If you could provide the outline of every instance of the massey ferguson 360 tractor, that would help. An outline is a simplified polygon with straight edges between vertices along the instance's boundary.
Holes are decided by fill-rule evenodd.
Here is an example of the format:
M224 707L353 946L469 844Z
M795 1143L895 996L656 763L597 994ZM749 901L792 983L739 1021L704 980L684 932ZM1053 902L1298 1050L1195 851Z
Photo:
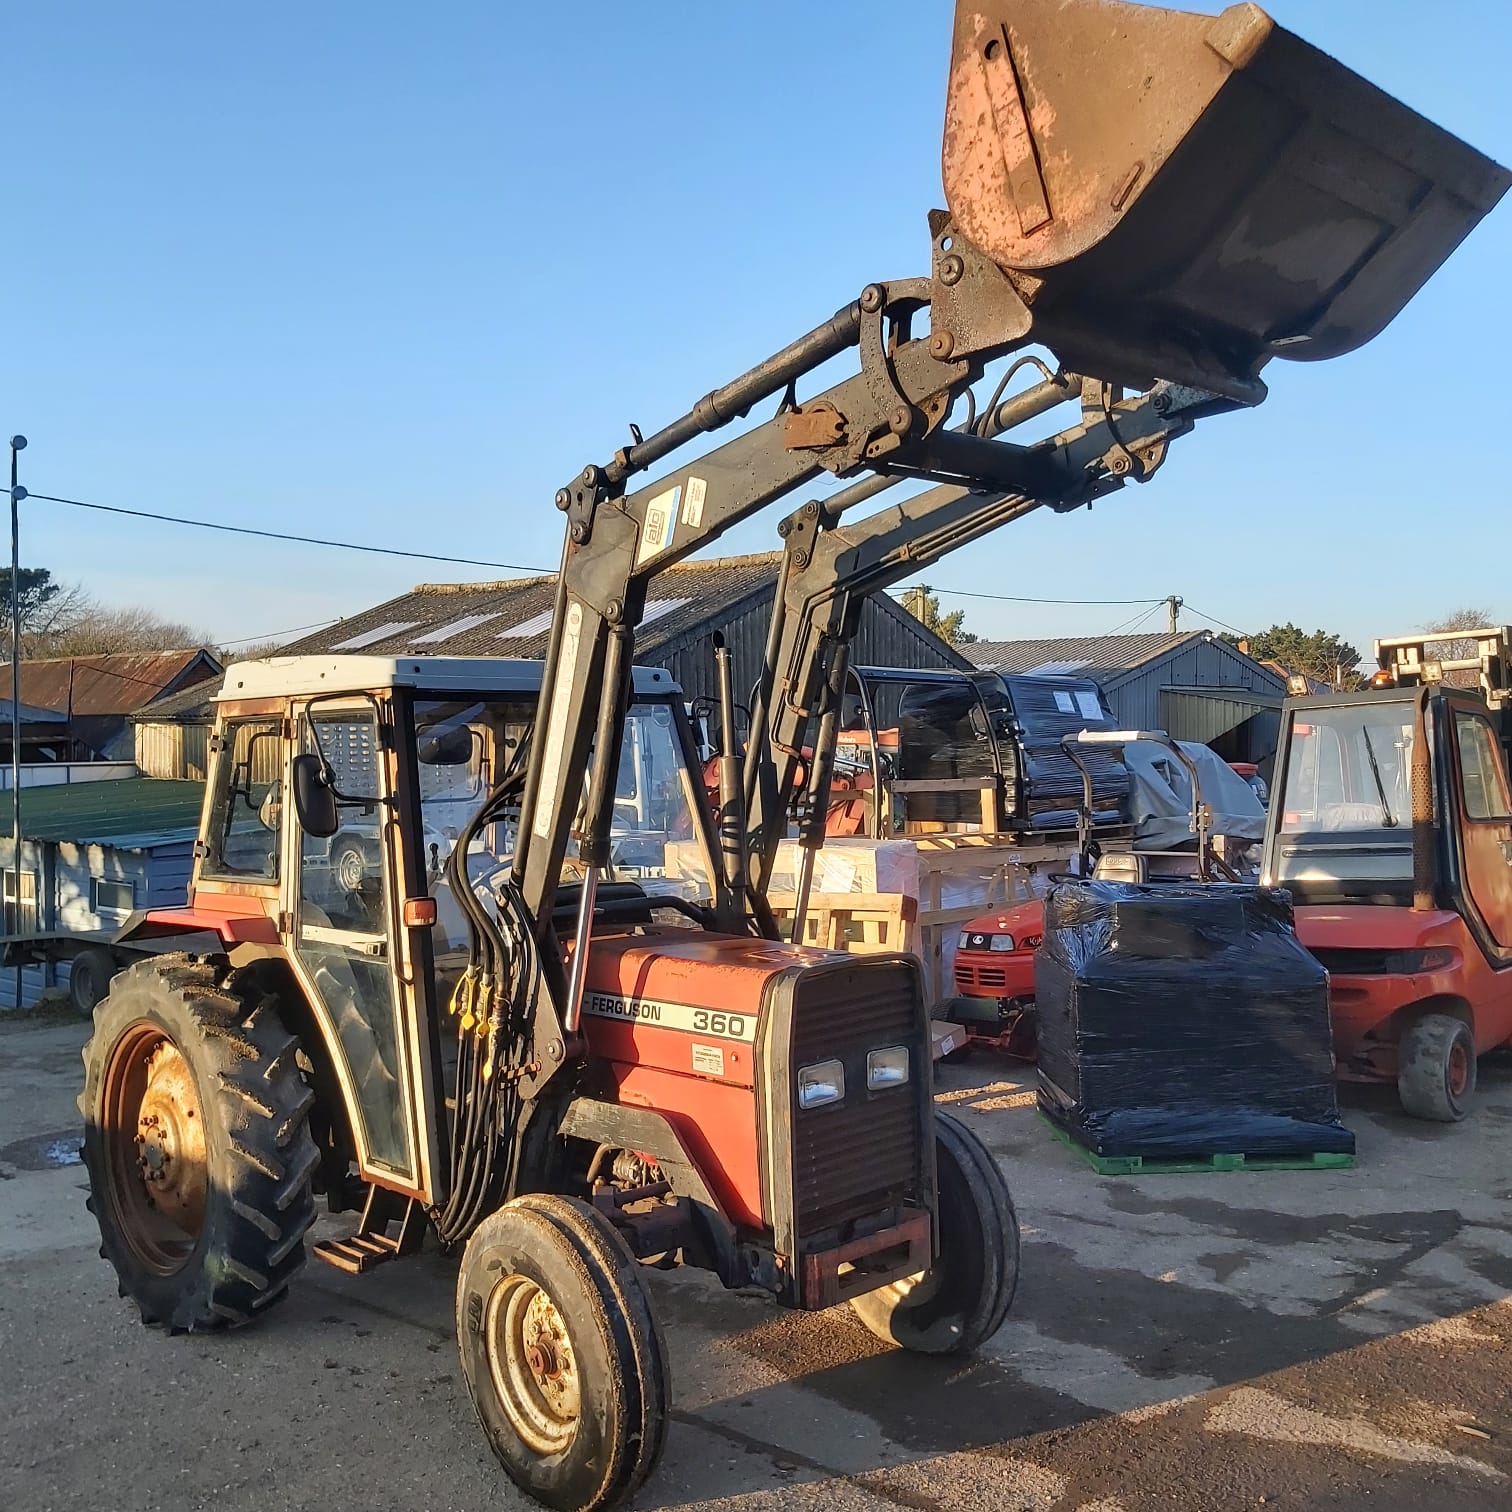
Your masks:
M356 1272L414 1250L428 1230L461 1255L455 1315L463 1373L490 1447L519 1486L558 1509L603 1508L632 1493L657 1463L670 1401L666 1359L638 1261L686 1261L800 1309L847 1303L883 1338L929 1353L974 1349L999 1327L1014 1295L1019 1241L999 1167L970 1132L933 1108L926 1009L914 958L833 954L779 941L764 891L793 814L803 848L796 928L823 833L850 639L864 597L1035 508L1074 509L1154 474L1172 442L1204 417L1260 403L1271 358L1331 358L1376 336L1508 187L1505 172L1244 4L1213 18L1102 0L959 0L943 141L946 210L931 214L928 275L870 285L831 318L652 434L581 470L557 495L567 532L545 665L486 660L301 658L231 668L221 697L199 853L186 906L147 914L136 933L173 949L116 977L85 1055L85 1154L104 1251L145 1320L181 1331L251 1323L280 1299L303 1258L316 1194L362 1213L354 1234L315 1245L318 1256ZM784 558L746 753L722 757L719 831L712 827L677 690L633 659L649 579L757 512L826 476L857 480L783 519ZM988 367L1033 345L1065 366L1007 399ZM770 400L768 414L693 462L683 448ZM333 839L344 832L378 837L364 865L332 870ZM847 512L897 480L935 485L862 519ZM820 393L799 392L816 368L853 350L859 370ZM997 437L1070 401L1065 429L1021 442ZM624 752L634 749L643 804L616 804ZM463 802L469 810L438 874L434 853ZM886 154L862 170L885 182Z
M1466 1116L1475 1087L1478 1056L1512 1042L1512 791L1507 768L1512 690L1512 627L1488 628L1377 641L1378 672L1368 691L1291 699L1285 704L1265 850L1264 878L1293 892L1298 937L1330 971L1330 1009L1339 1074L1347 1080L1394 1083L1407 1113L1450 1123Z

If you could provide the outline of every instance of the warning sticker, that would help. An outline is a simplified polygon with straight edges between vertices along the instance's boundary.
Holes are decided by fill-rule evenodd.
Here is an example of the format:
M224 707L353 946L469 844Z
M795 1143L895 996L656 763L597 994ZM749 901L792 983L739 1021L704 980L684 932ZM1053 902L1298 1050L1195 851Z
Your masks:
M709 1075L724 1076L724 1051L721 1047L698 1044L692 1046L692 1066L694 1071Z
M701 526L707 489L706 480L698 477L689 477L682 507L682 519L684 524L692 528L697 528Z
M642 528L636 560L637 566L666 550L671 542L677 519L682 489L677 485L656 496L647 504L644 524Z

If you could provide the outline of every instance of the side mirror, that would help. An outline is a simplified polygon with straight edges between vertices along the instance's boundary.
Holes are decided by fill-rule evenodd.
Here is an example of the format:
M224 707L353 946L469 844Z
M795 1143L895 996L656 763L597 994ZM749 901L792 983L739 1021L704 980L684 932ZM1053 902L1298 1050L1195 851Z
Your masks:
M471 760L475 742L474 732L469 727L453 728L432 726L421 728L417 733L417 758L422 765L443 767L466 766Z
M326 775L326 771L321 758L313 754L302 754L294 757L292 764L292 787L296 814L303 833L316 838L328 838L335 835L340 825L336 794Z

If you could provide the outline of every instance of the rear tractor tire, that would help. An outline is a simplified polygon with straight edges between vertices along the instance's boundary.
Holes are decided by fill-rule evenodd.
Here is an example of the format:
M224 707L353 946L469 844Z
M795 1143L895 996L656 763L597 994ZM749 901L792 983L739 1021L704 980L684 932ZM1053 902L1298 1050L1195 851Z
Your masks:
M1019 1226L1010 1192L995 1158L979 1138L950 1114L935 1114L939 1206L940 1254L934 1268L851 1300L859 1319L879 1338L919 1354L953 1354L971 1352L997 1332L1009 1310L1017 1287L1020 1246Z
M456 1322L462 1370L479 1422L497 1459L514 1483L536 1500L565 1512L588 1512L613 1506L633 1494L653 1470L662 1450L670 1395L665 1351L638 1264L609 1222L587 1204L557 1195L516 1197L483 1221L466 1245L458 1280Z
M1402 1035L1398 1049L1398 1092L1403 1108L1409 1115L1425 1120L1450 1123L1463 1120L1468 1112L1477 1079L1477 1061L1473 1035L1469 1026L1461 1020L1444 1014L1428 1014L1414 1021Z
M277 1018L275 999L247 987L224 963L168 954L136 963L119 973L95 1013L95 1032L84 1050L85 1088L78 1105L85 1122L84 1152L103 1255L117 1271L121 1294L136 1302L144 1322L179 1332L244 1325L280 1299L304 1258L304 1237L315 1216L310 1179L319 1158L307 1125L313 1097L296 1067L296 1043Z

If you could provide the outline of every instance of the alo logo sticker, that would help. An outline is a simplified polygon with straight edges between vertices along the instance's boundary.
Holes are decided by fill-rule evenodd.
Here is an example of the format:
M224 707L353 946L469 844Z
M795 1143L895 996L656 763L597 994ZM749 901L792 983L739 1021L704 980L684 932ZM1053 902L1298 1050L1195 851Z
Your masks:
M672 541L682 490L679 484L654 497L646 506L645 522L642 528L636 559L637 566L665 551Z

